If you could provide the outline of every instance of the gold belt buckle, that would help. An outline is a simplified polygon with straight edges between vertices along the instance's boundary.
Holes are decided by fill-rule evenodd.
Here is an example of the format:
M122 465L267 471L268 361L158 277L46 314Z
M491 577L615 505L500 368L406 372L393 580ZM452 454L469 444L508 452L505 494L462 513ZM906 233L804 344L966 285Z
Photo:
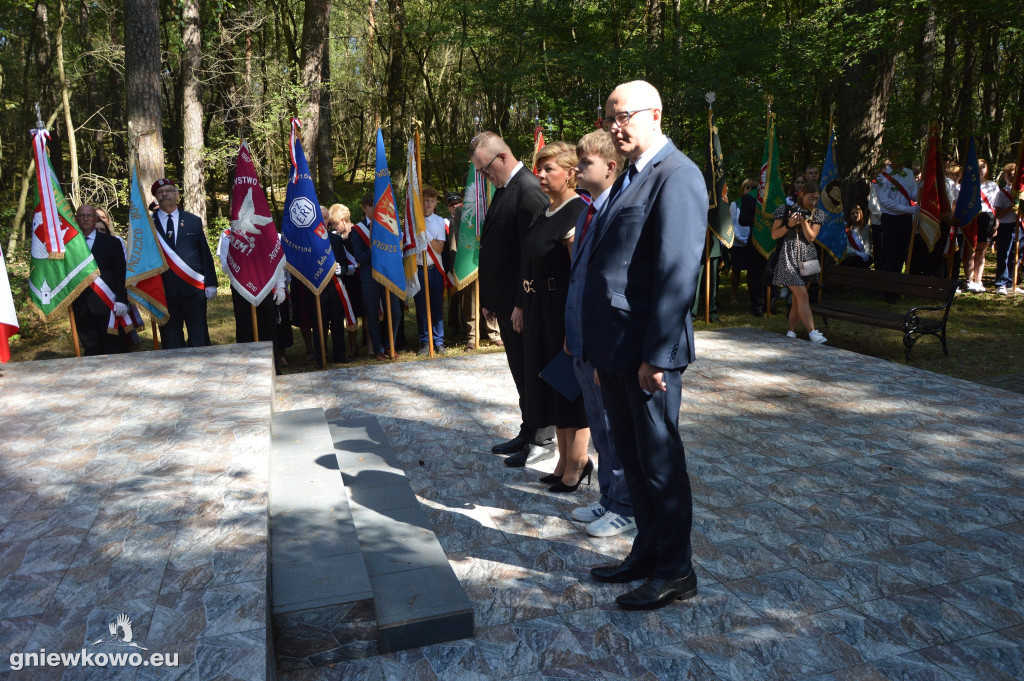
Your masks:
M533 287L533 280L523 280L523 286L524 292L529 293L535 292L535 289Z

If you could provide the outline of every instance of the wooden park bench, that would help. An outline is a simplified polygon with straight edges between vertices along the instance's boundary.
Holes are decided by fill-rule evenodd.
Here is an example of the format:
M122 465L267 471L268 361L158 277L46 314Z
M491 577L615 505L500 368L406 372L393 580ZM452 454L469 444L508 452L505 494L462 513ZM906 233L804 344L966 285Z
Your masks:
M902 331L907 361L909 361L914 344L924 335L937 335L941 340L943 352L948 356L946 329L949 312L958 284L952 279L895 273L864 269L838 266L826 270L825 293L838 287L845 287L937 301L935 306L916 305L903 313L874 309L831 300L827 296L820 302L810 304L812 312L823 318L827 327L829 320L845 321Z

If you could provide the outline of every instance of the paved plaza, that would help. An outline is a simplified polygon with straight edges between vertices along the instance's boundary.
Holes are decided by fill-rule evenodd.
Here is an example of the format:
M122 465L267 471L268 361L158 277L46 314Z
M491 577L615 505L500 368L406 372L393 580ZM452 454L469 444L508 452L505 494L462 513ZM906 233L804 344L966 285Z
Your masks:
M380 420L475 611L476 637L282 676L287 681L330 679L576 679L595 680L920 679L1024 679L1024 396L856 354L749 329L698 333L698 361L684 373L681 426L695 498L694 558L701 584L698 598L650 613L625 613L612 603L623 586L595 584L588 578L588 568L626 555L630 537L593 540L569 516L572 507L597 499L596 481L584 494L552 495L535 478L553 468L508 470L488 448L518 427L515 392L502 355L483 355L278 377L275 410L323 406L329 420L373 414Z

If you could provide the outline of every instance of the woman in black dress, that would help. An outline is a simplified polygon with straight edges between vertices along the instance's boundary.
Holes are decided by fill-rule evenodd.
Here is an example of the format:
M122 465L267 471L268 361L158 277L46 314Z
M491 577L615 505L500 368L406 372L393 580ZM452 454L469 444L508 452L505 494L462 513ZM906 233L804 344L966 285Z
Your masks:
M532 224L522 244L521 262L523 286L511 319L515 330L524 334L526 388L525 393L526 423L555 424L559 453L559 458L553 475L545 476L540 481L551 484L551 492L574 492L585 477L589 481L594 467L587 454L589 435L582 398L569 402L538 375L563 348L565 335L564 319L575 225L586 204L575 192L575 167L578 162L574 146L564 142L557 142L543 148L534 160L541 187L551 200L550 206Z

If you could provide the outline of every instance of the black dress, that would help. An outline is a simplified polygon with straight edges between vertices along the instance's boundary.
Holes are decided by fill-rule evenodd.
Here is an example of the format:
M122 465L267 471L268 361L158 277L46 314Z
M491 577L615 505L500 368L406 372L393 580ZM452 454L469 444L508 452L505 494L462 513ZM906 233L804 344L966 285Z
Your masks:
M565 240L572 235L578 217L587 207L584 201L577 197L561 205L553 214L543 213L535 219L523 241L521 254L522 292L525 374L525 419L527 423L553 425L559 428L587 428L582 398L569 402L538 375L563 348L565 333L565 309L571 260Z

